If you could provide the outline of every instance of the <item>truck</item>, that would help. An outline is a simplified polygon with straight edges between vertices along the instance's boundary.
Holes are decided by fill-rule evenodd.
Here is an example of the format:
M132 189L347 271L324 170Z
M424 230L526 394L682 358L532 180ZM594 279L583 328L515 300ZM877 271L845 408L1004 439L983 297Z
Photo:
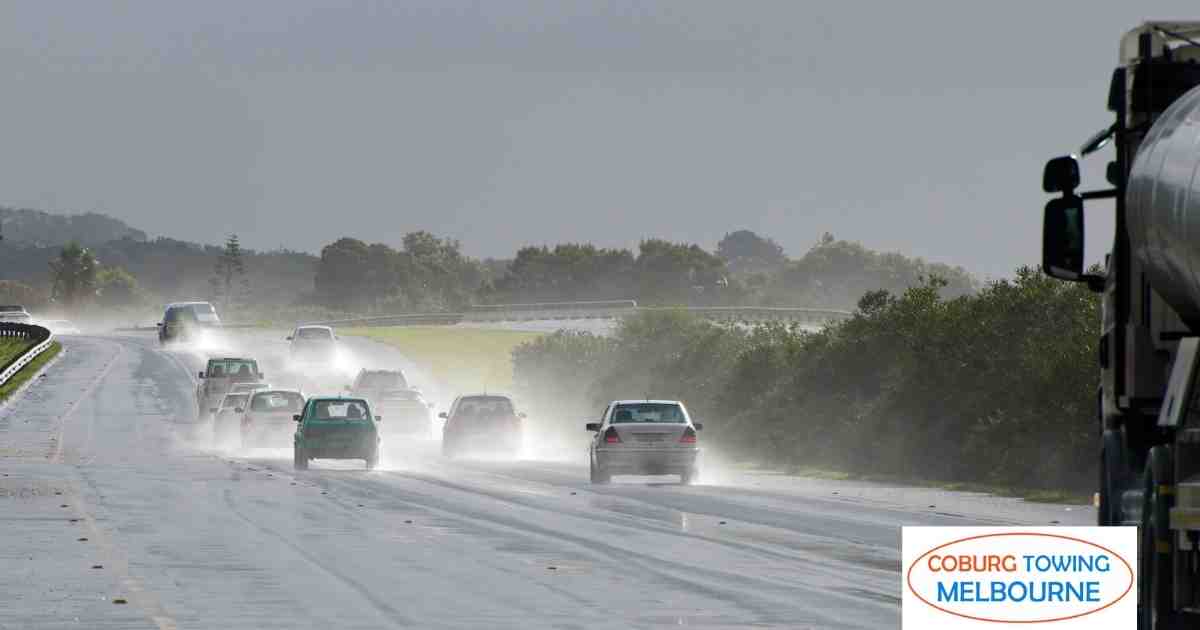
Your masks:
M1051 277L1084 284L1103 296L1097 358L1100 376L1096 400L1098 447L1098 525L1138 527L1138 630L1168 630L1200 626L1200 381L1200 178L1200 22L1146 22L1124 35L1119 45L1119 65L1113 70L1106 104L1115 117L1111 125L1086 141L1076 153L1048 160L1043 171L1043 191L1056 195L1043 210L1042 271ZM1111 199L1115 218L1114 240L1102 266L1084 267L1084 201ZM1107 187L1082 191L1079 160L1111 145L1113 153L1104 170Z
M206 369L198 373L199 381L196 387L196 400L199 419L203 420L212 415L212 409L218 407L226 393L237 383L261 383L266 376L260 371L257 363L254 359L248 358L226 357L222 358L209 358Z

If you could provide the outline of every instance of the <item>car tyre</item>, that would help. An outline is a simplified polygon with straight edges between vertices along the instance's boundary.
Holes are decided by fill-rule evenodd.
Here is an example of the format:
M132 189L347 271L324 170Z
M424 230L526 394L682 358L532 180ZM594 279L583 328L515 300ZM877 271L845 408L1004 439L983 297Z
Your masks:
M686 485L693 485L700 474L696 466L692 466L680 475L681 479L681 484Z
M309 466L309 461L302 447L297 444L294 448L294 469L299 470L307 470Z
M611 482L611 474L604 470L593 460L590 464L590 480L592 484L603 485Z

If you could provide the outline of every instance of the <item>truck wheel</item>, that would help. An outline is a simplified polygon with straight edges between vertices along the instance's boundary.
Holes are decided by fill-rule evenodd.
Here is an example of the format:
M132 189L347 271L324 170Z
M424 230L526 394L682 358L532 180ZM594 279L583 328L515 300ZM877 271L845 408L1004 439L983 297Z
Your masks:
M1176 627L1172 610L1172 593L1174 542L1167 523L1170 507L1170 491L1173 486L1170 449L1164 445L1152 448L1146 465L1139 547L1138 630L1167 630Z
M307 470L309 465L309 461L302 447L297 444L294 448L294 470Z

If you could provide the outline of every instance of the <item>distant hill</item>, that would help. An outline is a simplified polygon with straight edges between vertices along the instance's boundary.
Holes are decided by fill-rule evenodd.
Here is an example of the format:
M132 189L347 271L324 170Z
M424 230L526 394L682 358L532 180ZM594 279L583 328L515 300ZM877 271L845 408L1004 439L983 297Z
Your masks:
M38 210L0 207L0 228L2 228L4 241L13 244L20 244L38 247L56 247L74 241L86 246L95 246L117 240L147 241L147 236L145 232L131 227L123 221L103 214L91 212L82 214L53 214Z

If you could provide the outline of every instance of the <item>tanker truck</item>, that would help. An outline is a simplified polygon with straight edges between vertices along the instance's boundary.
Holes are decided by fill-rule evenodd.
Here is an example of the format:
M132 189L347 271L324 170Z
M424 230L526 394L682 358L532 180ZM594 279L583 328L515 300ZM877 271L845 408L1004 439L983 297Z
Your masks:
M1102 296L1103 310L1097 356L1101 376L1097 398L1098 438L1098 524L1138 526L1138 630L1200 628L1200 381L1200 164L1200 22L1148 22L1126 34L1120 42L1120 60L1111 77L1107 106L1116 115L1113 124L1088 140L1077 153L1048 160L1043 173L1043 191L1057 195L1044 208L1042 270L1056 279L1083 283ZM1115 236L1102 268L1084 268L1084 201L1110 198L1115 212ZM1080 159L1111 145L1114 151L1105 171L1108 187L1080 192Z

